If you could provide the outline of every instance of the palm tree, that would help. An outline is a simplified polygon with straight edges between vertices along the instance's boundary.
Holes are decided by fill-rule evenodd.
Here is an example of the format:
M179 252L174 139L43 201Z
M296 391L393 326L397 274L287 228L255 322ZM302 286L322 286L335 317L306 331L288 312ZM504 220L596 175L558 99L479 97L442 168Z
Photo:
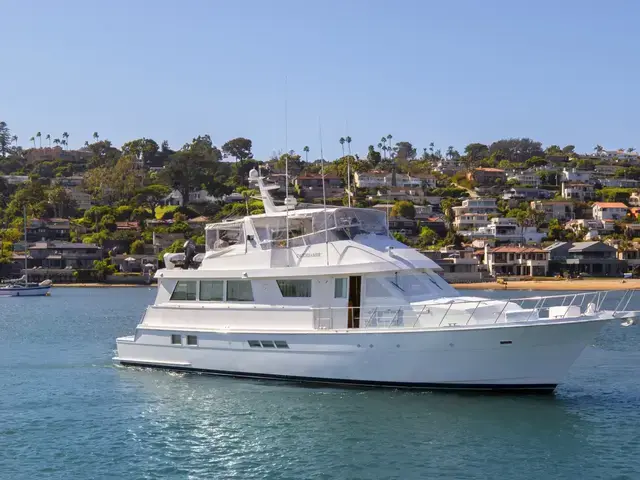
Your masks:
M387 138L383 136L381 139L381 143L378 144L379 148L383 151L383 156L386 160L386 146Z
M391 149L391 142L392 138L393 138L391 134L388 134L387 137L386 136L388 143L390 151Z
M54 145L59 145L61 143L60 139L57 138L53 140Z
M633 147L629 147L627 150L628 153L633 153L636 149Z
M18 138L18 136L16 135L14 135L11 137L11 141L17 146Z
M46 138L47 141L48 139L49 147L51 147L51 135L49 134L47 134L45 138Z
M305 153L305 163L308 163L308 154L310 150L308 145L303 148L303 150Z
M35 137L31 136L33 137L30 137L29 141L32 142L33 142L33 146L34 148L36 147L35 142Z
M63 139L61 142L62 146L64 147L68 146L68 144L67 140Z
M599 154L600 153L605 149L600 145L597 145L594 147L594 151Z
M342 152L342 157L346 156L345 155L344 147L345 139L344 137L340 137L339 142L341 144Z
M68 143L69 134L67 132L63 132L62 137L63 137L63 141L62 144L66 146L68 150Z
M88 147L89 146L89 142L87 141L85 141L84 146L84 147Z
M450 145L450 147L449 145L446 152L446 156L450 159L454 158L453 157L454 147Z
M97 143L99 140L99 136L98 132L93 132L93 137Z
M430 142L429 146L429 150L431 154L432 156L434 152L434 146L435 146L434 142Z
M36 136L39 140L39 146L41 149L41 132L38 132L37 131Z

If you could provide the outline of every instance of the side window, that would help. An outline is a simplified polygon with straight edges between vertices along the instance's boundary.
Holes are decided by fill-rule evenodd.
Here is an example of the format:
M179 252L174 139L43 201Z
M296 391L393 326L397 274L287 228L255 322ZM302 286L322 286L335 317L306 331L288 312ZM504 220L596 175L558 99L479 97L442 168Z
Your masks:
M346 298L347 296L347 278L335 278L334 291L334 298Z
M387 290L379 280L375 278L365 278L365 297L377 297L382 298L391 296Z
M252 291L251 282L250 280L227 280L227 293L226 297L228 302L239 301L252 301L254 300Z
M200 284L199 299L202 301L223 301L224 285L224 281L220 280L214 280L212 281L201 281Z
M283 297L311 297L311 287L312 283L311 280L301 280L298 279L294 280L276 280Z
M173 301L196 301L196 289L197 281L178 281L172 294L170 300Z

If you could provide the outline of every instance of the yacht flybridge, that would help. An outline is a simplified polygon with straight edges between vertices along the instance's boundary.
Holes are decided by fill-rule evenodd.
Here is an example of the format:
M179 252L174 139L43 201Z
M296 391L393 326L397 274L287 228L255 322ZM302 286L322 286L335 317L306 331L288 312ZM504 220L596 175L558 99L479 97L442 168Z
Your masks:
M595 338L606 320L635 317L636 312L624 312L633 292L626 294L613 311L602 309L607 293L593 292L573 295L504 300L462 296L438 274L438 264L389 236L385 214L371 209L333 207L301 208L288 198L283 206L275 206L263 177L253 169L249 179L259 187L266 213L206 226L206 253L196 256L188 244L184 254L165 255L165 269L157 271L158 291L155 303L148 307L133 336L117 338L117 363L243 377L326 383L392 387L494 390L553 391L587 344Z

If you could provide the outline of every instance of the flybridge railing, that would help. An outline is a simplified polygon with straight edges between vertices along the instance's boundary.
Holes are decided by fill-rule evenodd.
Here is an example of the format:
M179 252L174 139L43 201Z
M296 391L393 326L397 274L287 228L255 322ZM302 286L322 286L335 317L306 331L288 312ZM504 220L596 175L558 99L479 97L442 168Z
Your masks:
M370 328L431 328L506 323L518 323L543 320L559 320L594 315L602 309L606 301L611 300L611 310L614 316L628 307L634 295L635 290L626 290L618 300L607 291L602 291L506 299L460 300L456 299L419 305L401 305L346 307L333 307L313 308L314 316L314 328L319 329Z

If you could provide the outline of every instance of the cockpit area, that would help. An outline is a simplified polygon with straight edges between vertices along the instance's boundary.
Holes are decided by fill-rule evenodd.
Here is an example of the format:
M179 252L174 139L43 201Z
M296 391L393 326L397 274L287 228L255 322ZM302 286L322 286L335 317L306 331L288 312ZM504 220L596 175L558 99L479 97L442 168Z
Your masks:
M206 252L225 250L234 245L242 244L265 250L305 246L343 240L351 240L360 235L369 235L388 236L388 231L385 213L369 209L347 208L334 208L330 209L318 208L250 216L243 219L207 225L206 230Z

